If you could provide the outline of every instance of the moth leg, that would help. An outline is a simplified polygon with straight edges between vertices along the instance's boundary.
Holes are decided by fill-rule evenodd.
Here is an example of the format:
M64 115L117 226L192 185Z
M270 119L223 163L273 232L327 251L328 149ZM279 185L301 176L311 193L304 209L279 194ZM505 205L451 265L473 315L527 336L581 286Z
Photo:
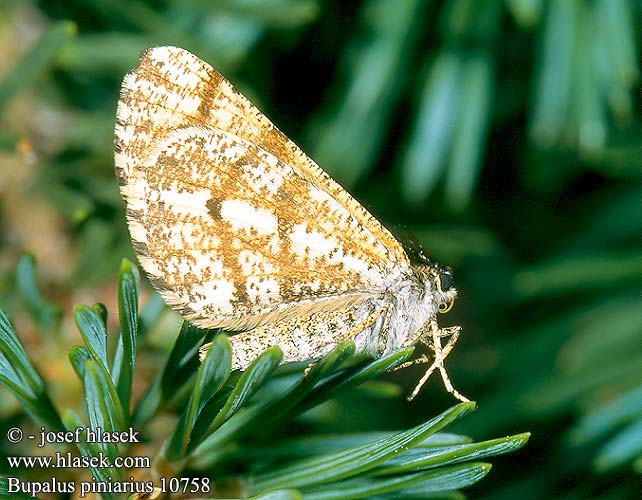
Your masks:
M456 390L449 378L444 365L444 359L450 352L458 339L461 328L455 327L448 329L453 333L442 352L441 345L441 338L437 332L434 336L437 347L435 350L436 356L436 360L438 364L438 368L441 374L446 390L456 398L463 402L467 402L471 401Z
M199 357L199 361L202 362L204 361L212 345L212 342L208 342L200 346L198 350Z
M407 361L396 366L392 371L397 371L418 364L427 364L432 362L432 358L426 354L422 354L420 357Z
M395 367L392 371L400 370L418 364L427 364L433 362L434 358L423 353L420 357L407 361ZM459 327L449 327L441 329L437 328L437 334L441 337L445 337L452 336L456 333L456 336L453 342L453 346L460 332L456 332L450 330L459 330ZM426 336L427 332L427 329L422 327L409 339L409 344L414 344L418 342L422 342L422 338ZM432 330L434 333L435 325L431 325L431 332ZM428 347L433 348L428 343ZM451 345L450 341L447 345ZM443 356L445 359L446 355Z
M387 305L382 307L383 310L385 307L385 314L379 335L378 352L382 353L386 352L386 348L388 343L388 339L390 330L390 321L391 313L392 309L390 305Z
M314 362L309 363L304 370L304 378L307 378L310 372L315 365L316 367L317 361L312 361Z
M333 339L331 343L335 344L355 337L364 330L373 326L381 315L384 314L386 319L390 311L390 305L386 304L372 313L364 319L342 333L337 338ZM316 361L309 364L304 371L304 376L307 376L310 370L315 366ZM384 320L384 326L386 326L386 320Z
M345 340L353 338L366 329L372 327L376 322L379 317L383 314L387 317L390 309L390 305L386 304L373 312L368 316L339 335L333 342L339 343Z
M415 398L425 383L437 368L440 372L446 390L456 398L464 403L470 400L458 392L453 386L448 376L444 366L444 360L452 350L458 339L461 330L460 327L452 327L441 330L433 324L432 333L433 349L435 353L435 357L433 362L416 386L408 399L410 401ZM446 345L442 349L441 342L441 337L451 335ZM422 360L424 356L418 359Z

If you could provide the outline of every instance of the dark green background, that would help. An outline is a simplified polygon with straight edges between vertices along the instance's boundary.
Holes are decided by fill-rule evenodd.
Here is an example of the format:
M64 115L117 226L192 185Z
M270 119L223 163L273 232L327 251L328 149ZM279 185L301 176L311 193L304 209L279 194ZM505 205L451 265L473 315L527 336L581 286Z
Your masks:
M90 301L74 289L98 288L114 280L122 256L133 258L114 175L111 152L116 99L123 74L134 67L141 49L156 45L179 45L214 65L323 167L389 226L414 232L432 257L453 267L460 295L455 308L442 322L463 325L462 339L446 364L458 389L479 403L479 411L457 428L479 439L530 430L534 434L524 450L497 461L489 477L468 491L472 498L626 499L638 496L642 454L639 288L640 109L639 76L640 6L625 0L491 0L319 2L313 0L173 1L112 0L23 2L3 0L0 4L3 64L0 68L0 141L4 169L19 169L22 161L31 159L28 178L3 174L0 210L3 306L11 304L13 267L20 252L29 250L40 261L50 301ZM452 404L436 379L409 405L404 399L344 401L327 413L327 430L403 428ZM48 257L47 243L15 232L34 199L43 201L68 243L66 254ZM421 369L409 369L388 377L409 391Z

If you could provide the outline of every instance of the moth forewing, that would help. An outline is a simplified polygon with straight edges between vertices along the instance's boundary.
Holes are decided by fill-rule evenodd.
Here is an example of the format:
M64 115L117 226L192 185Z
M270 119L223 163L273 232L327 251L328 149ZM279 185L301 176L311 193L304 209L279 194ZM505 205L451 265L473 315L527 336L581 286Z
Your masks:
M447 349L440 349L441 334L435 317L442 301L451 303L455 292L438 289L439 265L417 271L400 243L364 208L324 172L213 68L185 50L174 47L155 47L144 52L137 68L123 79L115 132L115 163L131 236L142 267L169 305L198 326L240 332L233 336L234 367L244 369L255 356L274 344L283 348L285 362L317 359L342 340L353 339L359 351L378 356L421 340L434 350L434 369L439 369L450 391L458 396L445 377L443 362Z

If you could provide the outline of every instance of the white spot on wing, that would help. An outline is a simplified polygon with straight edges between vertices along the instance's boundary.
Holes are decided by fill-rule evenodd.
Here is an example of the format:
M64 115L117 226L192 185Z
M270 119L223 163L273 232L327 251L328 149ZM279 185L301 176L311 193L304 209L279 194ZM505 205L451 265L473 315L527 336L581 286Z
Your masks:
M221 150L221 154L225 159L229 161L233 161L242 155L246 151L241 146L237 145L231 145Z
M318 231L307 231L307 223L302 223L294 226L290 234L291 249L294 254L301 257L308 257L312 259L323 257L328 257L332 251L338 248L335 238L328 238Z
M191 301L190 306L193 310L197 311L209 307L214 307L221 314L229 313L233 312L232 302L234 299L234 294L235 288L234 284L226 280L212 280L201 284L197 283L193 285L193 289L194 294L202 297L202 299L195 299Z
M372 268L363 260L345 253L343 247L337 243L336 239L332 237L327 237L319 231L308 231L306 223L294 225L290 237L291 251L301 258L309 258L313 260L318 258L325 259L327 263L332 264L341 265L347 269L365 277L372 282L378 284L382 282L383 278L380 272L374 268Z
M191 191L183 190L159 190L159 199L169 207L174 213L189 215L207 215L208 211L205 203L212 197L211 192L203 190L195 190Z
M261 208L256 208L247 202L242 200L224 200L221 204L220 214L222 219L229 223L235 231L245 230L248 234L253 230L260 235L268 235L276 233L278 229L278 221L276 216L268 210Z
M262 278L251 276L246 279L246 293L250 302L262 305L267 305L272 302L281 300L280 293L280 286L276 279L272 278Z

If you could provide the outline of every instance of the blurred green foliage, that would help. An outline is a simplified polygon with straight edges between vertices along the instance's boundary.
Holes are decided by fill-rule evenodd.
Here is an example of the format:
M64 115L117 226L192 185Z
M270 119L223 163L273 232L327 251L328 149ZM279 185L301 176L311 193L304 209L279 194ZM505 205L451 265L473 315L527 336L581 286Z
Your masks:
M636 499L642 463L639 292L639 182L641 177L639 62L642 10L634 0L414 0L353 2L301 0L182 1L177 0L1 1L0 153L3 159L23 158L32 165L33 176L12 186L5 170L0 184L3 264L0 293L3 306L12 300L14 256L26 249L40 258L46 247L33 247L14 226L27 220L29 203L15 211L12 192L47 200L73 250L42 264L43 272L61 260L69 265L68 288L98 283L112 275L121 257L132 256L114 176L111 156L113 120L119 85L124 73L134 67L141 48L174 43L195 53L226 75L307 152L390 226L403 225L415 233L431 255L454 268L460 299L447 321L464 326L462 338L447 363L459 389L479 402L479 413L460 424L468 433L535 431L528 447L470 490L474 498ZM341 398L326 419L354 429L396 428L449 401L431 384L415 403L373 406ZM27 311L56 298L35 296L22 286ZM36 320L53 328L58 318L53 309ZM393 375L411 384L417 374L411 369Z

